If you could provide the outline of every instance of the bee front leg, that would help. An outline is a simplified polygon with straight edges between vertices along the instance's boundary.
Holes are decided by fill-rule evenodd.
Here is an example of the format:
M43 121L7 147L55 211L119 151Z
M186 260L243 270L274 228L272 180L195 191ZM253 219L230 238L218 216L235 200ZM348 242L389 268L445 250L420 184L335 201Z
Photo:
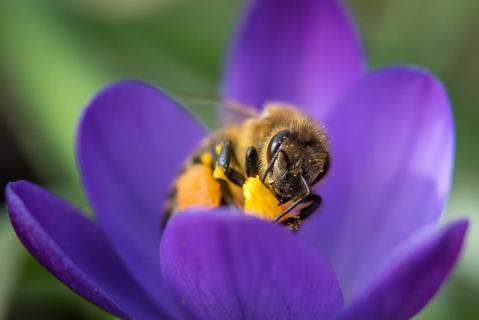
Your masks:
M242 187L246 179L242 174L230 166L231 158L234 156L231 141L227 140L222 144L220 152L217 159L217 166L221 169L228 180L240 187Z
M251 146L247 148L247 149L245 157L245 161L246 171L247 177L254 177L258 175L258 155L256 149L252 146Z
M322 202L322 200L321 196L314 194L310 194L306 200L304 201L307 202L311 202L309 205L301 209L297 216L300 220L304 221L305 220L313 213L318 209Z
M287 225L293 230L298 230L299 224L305 220L313 213L318 209L321 204L322 200L321 196L314 194L309 194L302 202L311 202L308 205L300 210L299 213L281 222L283 225Z

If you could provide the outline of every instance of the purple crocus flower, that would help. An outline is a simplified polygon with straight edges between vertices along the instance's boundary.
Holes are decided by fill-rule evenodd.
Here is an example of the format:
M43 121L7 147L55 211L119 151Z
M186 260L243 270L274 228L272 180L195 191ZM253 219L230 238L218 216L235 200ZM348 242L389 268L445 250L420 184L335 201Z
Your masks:
M125 319L408 319L420 311L436 292L456 262L467 227L467 221L458 221L441 228L436 226L449 191L454 154L454 127L448 98L442 85L430 73L414 67L398 66L367 73L359 39L351 20L339 3L332 0L259 0L254 2L246 15L228 59L222 90L225 96L259 107L272 100L296 104L328 128L332 145L332 169L318 189L324 200L320 209L294 235L281 227L241 213L239 209L219 208L214 210L185 212L172 219L162 234L160 227L163 205L172 182L184 161L206 133L202 126L179 105L161 91L145 83L130 81L113 84L101 91L88 106L81 120L78 133L77 154L84 187L98 221L92 221L70 205L30 182L14 182L7 187L8 208L13 226L24 245L48 270L79 294L112 314Z

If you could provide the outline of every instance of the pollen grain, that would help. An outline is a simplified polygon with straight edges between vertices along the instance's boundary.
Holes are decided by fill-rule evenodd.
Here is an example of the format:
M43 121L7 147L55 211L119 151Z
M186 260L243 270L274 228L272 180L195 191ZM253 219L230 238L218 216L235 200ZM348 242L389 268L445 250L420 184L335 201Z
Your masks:
M195 206L208 207L210 208L219 206L221 201L221 187L217 180L215 180L212 174L212 171L209 167L202 164L195 164L190 166L187 170L180 175L177 181L177 203L180 210Z
M278 200L268 188L263 183L258 176L254 177L251 177L247 179L243 186L244 204L244 209L246 214L253 215L266 220L272 220L278 216L284 210L283 206L278 204ZM286 215L283 219L285 219L290 215Z

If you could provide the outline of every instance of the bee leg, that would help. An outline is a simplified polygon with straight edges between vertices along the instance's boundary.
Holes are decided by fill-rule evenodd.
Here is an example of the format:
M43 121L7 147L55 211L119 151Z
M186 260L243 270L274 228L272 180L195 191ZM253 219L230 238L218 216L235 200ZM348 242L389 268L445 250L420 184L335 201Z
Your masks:
M309 199L313 194L311 193L311 189L309 185L302 174L301 173L300 178L303 184L306 189L306 193L294 202L287 208L274 219L273 222L277 222L284 216L288 213L295 209L296 207Z
M303 202L310 202L309 205L301 209L299 213L281 222L283 224L289 226L293 230L298 230L299 224L308 218L311 214L315 212L321 204L322 200L321 196L314 194L309 194Z
M280 219L293 210L299 205L303 203L307 198L311 194L306 194L298 199L287 208L274 219L273 222L278 222Z
M245 157L245 161L246 171L247 177L254 177L258 175L258 157L256 149L252 146L251 146L247 148L247 149Z
M217 160L217 166L222 169L225 175L228 180L237 185L241 187L244 183L246 179L242 174L233 168L230 167L230 163L233 152L232 148L231 143L229 140L223 143L219 154Z
M322 200L321 196L314 194L310 194L306 200L304 201L307 202L311 202L309 205L301 209L300 211L297 215L299 219L303 221L305 220L313 213L318 209L322 202Z

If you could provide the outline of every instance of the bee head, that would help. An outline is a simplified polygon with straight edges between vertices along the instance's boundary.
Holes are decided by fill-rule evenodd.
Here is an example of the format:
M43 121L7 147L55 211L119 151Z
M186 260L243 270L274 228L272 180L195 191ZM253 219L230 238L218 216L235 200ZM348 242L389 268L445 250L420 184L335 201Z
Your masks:
M321 135L316 134L316 132L302 131L282 130L273 135L269 143L267 153L267 160L271 165L271 170L267 180L276 194L277 194L281 202L285 202L291 199L306 193L307 189L306 182L308 186L312 186L318 182L327 172L329 165L329 155L326 141L323 140Z

